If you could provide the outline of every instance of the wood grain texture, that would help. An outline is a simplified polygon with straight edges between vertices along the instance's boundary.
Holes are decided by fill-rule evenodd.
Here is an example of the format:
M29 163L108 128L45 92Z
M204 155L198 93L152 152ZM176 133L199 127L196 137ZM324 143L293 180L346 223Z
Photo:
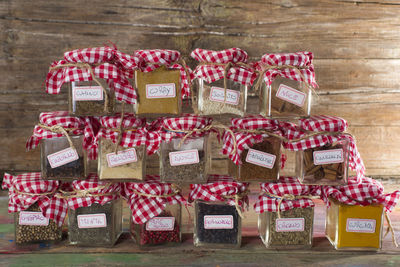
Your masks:
M312 113L342 116L348 120L351 132L356 136L359 149L366 165L368 175L387 177L400 177L397 171L400 167L400 86L400 45L400 1L380 1L286 0L282 1L198 0L193 1L171 0L146 0L131 1L121 0L99 1L83 1L6 0L0 2L0 35L2 46L0 53L0 173L6 170L14 171L37 170L39 165L38 151L25 153L25 143L41 111L62 110L67 108L65 89L60 95L46 95L44 89L44 79L52 61L60 59L65 51L77 48L101 46L111 41L122 51L130 53L137 49L164 48L179 50L192 67L196 63L188 57L190 52L197 47L217 50L233 47L242 47L254 61L266 52L311 51L315 54L315 66L320 95L315 99ZM225 169L224 161L215 149L213 153L215 171L222 173ZM154 171L158 165L149 164ZM256 103L255 99L249 99L250 103Z

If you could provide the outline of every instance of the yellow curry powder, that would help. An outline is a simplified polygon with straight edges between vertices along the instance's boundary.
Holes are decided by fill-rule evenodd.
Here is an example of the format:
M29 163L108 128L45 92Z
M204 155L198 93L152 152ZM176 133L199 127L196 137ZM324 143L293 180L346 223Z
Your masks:
M335 247L337 250L377 250L381 248L383 220L383 205L372 205L368 206L350 205L343 204L331 199L330 201L331 205L327 210L326 223L326 236Z
M181 88L180 84L181 80L180 71L168 69L164 66L163 66L151 72L147 72L135 71L135 79L138 97L135 107L135 114L181 114Z

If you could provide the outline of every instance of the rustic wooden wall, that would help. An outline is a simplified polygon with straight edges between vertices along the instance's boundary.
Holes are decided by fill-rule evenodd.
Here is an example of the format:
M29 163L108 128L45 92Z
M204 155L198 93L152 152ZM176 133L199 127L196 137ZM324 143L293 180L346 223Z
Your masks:
M0 2L0 24L2 48L0 54L0 175L4 170L14 171L39 170L39 151L25 153L25 143L41 111L67 109L65 91L57 96L44 94L44 80L50 63L62 57L64 51L79 48L100 46L109 41L114 42L122 52L131 52L136 49L157 48L177 49L187 57L194 48L205 48L217 50L232 47L240 47L248 52L252 59L258 59L264 52L311 51L315 54L315 66L320 95L313 110L315 114L330 114L344 117L349 121L351 132L357 137L359 149L362 154L369 176L394 177L399 175L397 170L400 166L400 74L400 1L374 1L290 0L277 1L207 0L186 1L182 0L143 0L135 1L113 0L106 1L94 0L90 1L4 0Z

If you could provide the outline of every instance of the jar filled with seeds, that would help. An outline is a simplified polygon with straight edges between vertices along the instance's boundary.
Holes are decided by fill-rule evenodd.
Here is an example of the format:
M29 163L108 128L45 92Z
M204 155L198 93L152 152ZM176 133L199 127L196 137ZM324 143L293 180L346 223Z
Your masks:
M278 121L260 117L248 117L246 118L238 118L232 119L233 133L227 130L224 134L224 143L222 153L228 155L231 160L228 164L228 169L229 175L240 181L271 181L278 180L281 166L281 146L282 142L280 138L275 136L280 136L279 125ZM269 136L268 132L274 134L274 136Z
M255 64L256 68L260 75L256 85L260 95L260 114L264 116L280 117L301 116L309 116L311 111L312 91L318 86L315 80L315 74L312 62L313 54L309 52L298 52L296 53L265 54L260 61Z
M182 229L181 218L181 206L187 204L180 191L180 188L173 184L165 183L161 183L158 176L147 176L145 183L124 183L124 188L123 193L127 200L132 213L130 231L135 242L141 247L157 245L163 245L176 244L181 242L181 233Z
M136 180L140 181L144 179L146 166L146 153L145 148L146 140L145 119L135 118L133 114L125 114L122 120L120 115L112 116L105 116L100 118L101 127L97 135L96 140L99 146L98 172L100 180Z
M137 90L138 97L134 105L134 112L137 114L172 114L177 115L181 113L182 100L190 95L191 71L184 61L181 60L179 52L174 50L166 50L157 49L153 50L138 50L133 54L140 59L141 63L140 69L135 71L135 83Z
M8 211L14 213L15 235L15 241L17 245L36 243L61 241L62 237L62 230L61 225L57 224L55 221L44 216L42 209L49 205L59 185L59 181L46 181L41 179L41 173L28 173L15 176L5 173L3 180L2 189L9 189L9 207Z
M242 116L246 113L247 97L247 93L249 88L252 84L256 76L254 69L247 64L248 56L246 52L238 48L233 48L220 51L205 50L197 48L190 55L199 62L194 72L197 81L195 85L197 86L197 103L193 103L194 110L202 115L229 114Z
M232 178L219 176L211 176L207 184L192 184L189 200L195 203L194 219L193 242L196 247L221 248L238 248L241 246L242 210L248 200L247 195L247 190L248 184L234 182ZM237 197L238 201L234 201Z

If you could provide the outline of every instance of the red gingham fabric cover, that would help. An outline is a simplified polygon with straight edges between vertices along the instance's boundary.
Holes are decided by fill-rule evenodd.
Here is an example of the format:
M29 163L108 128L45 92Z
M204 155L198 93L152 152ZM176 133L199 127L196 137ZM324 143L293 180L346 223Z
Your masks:
M180 54L177 50L156 49L152 50L138 50L133 53L135 57L139 58L140 62L139 67L142 72L150 72L162 66L165 66L170 69L177 69L180 71L181 79L181 97L182 99L186 98L190 96L190 83L194 76L192 70L186 64L186 69L188 70L189 78L187 74L184 67L178 62L180 59Z
M136 92L128 80L128 78L133 78L133 70L137 68L139 62L138 58L121 52L114 48L106 47L98 47L96 48L88 48L69 51L64 53L64 59L52 63L50 67L53 67L70 63L87 63L92 65L93 72L97 78L105 79L110 87L115 90L116 99L127 103L132 104L137 97ZM89 69L74 67L65 67L58 69L49 71L46 80L46 92L50 94L59 94L62 85L67 82L86 81L93 81Z
M349 139L349 165L351 169L356 171L359 182L365 174L365 167L357 148L355 139L348 135L339 135L334 136L324 135L318 135L296 142L284 142L283 145L286 149L294 151L304 150L312 148L321 147L327 144L340 140ZM323 115L318 115L303 119L300 119L299 127L291 126L293 127L286 127L283 134L290 140L294 140L308 134L304 131L316 132L324 131L329 132L343 132L347 130L348 125L346 120L338 117Z
M262 142L264 138L268 136L267 134L258 134L243 132L235 132L235 130L266 130L272 132L276 134L282 135L280 129L278 120L270 119L259 116L250 116L252 117L234 118L230 121L232 125L231 130L233 130L236 139L237 147L236 152L233 154L230 153L234 150L234 143L232 135L229 132L225 131L223 137L223 141L224 143L221 151L223 155L228 155L231 160L236 164L242 164L240 156L243 150L251 148L254 144Z
M97 156L97 151L92 145L93 141L95 137L95 130L96 126L94 127L96 123L95 119L91 117L79 117L69 116L67 111L56 111L52 112L44 112L39 115L39 122L44 125L49 126L49 127L58 125L62 127L67 130L70 128L78 128L75 130L67 132L71 136L80 135L84 135L83 142L83 148L88 151L88 155L90 159L95 159ZM61 133L55 133L51 131L44 129L37 125L33 129L33 135L27 140L26 147L27 151L35 148L38 146L41 139L48 139L61 137L65 137L65 135Z
M210 175L206 184L190 184L191 193L190 191L188 202L192 202L197 199L207 201L212 201L225 202L233 207L235 204L235 199L231 198L227 199L222 196L229 196L239 194L245 192L249 188L250 183L245 183L237 182L232 178L228 176L220 175ZM238 201L239 206L243 209L248 206L249 199L247 194Z
M280 177L279 182L275 183L261 183L260 185L262 194L264 192L275 195L280 196L288 195L301 196L320 196L321 191L319 186L304 185L300 183L296 177ZM273 212L277 212L280 198L270 197L264 194L258 197L258 199L254 205L254 209L256 213L262 213L266 211ZM280 207L280 211L284 211L289 210L295 208L301 208L314 207L315 205L312 199L303 198L302 199L290 200L283 199Z
M339 186L322 186L322 198L326 204L326 205L330 206L329 199L330 198L334 199L342 203L350 205L355 205L366 206L374 204L383 204L387 212L391 212L394 208L399 200L400 194L400 190L398 190L388 194L384 194L384 189L383 185L379 182L371 178L363 177L360 183L356 177L349 177L349 181L347 185Z
M206 62L226 64L230 62L235 63L241 62L242 63L247 63L248 56L246 52L239 48L232 48L220 51L207 50L198 48L191 52L191 57L197 60L197 61L205 63ZM207 83L211 83L224 78L225 66L211 65L198 65L194 72L195 76L198 78L204 79ZM230 68L227 74L227 79L231 80L238 83L245 85L252 85L257 76L253 69L242 66L235 66Z
M254 64L256 69L262 71L264 66L279 66L288 65L298 67L303 76L305 77L306 81L304 81L300 75L294 70L289 68L279 70L277 69L271 69L265 72L264 81L268 87L278 75L282 77L297 81L302 81L307 83L314 88L318 88L315 78L314 66L312 65L313 55L311 52L298 52L294 53L285 53L267 54L263 55L260 61Z
M161 183L159 177L160 176L146 176L146 183L134 183L128 182L123 184L122 196L126 199L129 206L132 212L132 219L135 224L144 224L150 219L159 215L165 208L167 204L169 205L180 204L186 205L186 201L183 196L179 193L173 196L167 197L151 197L139 195L136 192L155 195L167 195L175 192L170 183Z

